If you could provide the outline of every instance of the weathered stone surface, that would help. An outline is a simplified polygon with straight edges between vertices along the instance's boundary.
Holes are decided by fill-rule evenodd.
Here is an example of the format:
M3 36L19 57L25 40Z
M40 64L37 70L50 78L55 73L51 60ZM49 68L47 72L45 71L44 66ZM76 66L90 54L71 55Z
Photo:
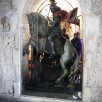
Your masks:
M14 35L11 33L5 33L4 38L4 45L10 47L10 48L14 48L15 46L15 35Z
M1 63L0 66L0 89L2 89L2 85L3 77L3 69Z
M2 63L1 68L3 68L3 80L6 81L4 82L9 81L9 84L11 82L12 83L15 79L15 74L14 76L15 72L15 66L8 64L10 65L3 65Z
M15 71L14 72L15 78L14 82L15 82L18 83L16 82L20 83L21 77L21 73L20 72L21 66L20 65L18 66L19 65L15 66Z
M7 32L10 31L10 25L7 17L5 16L1 18L1 22L3 30L3 32Z
M95 63L96 63L96 70L101 71L102 71L102 16L100 16L100 28L99 26L100 29L99 36L97 40L97 53L96 57L97 59Z
M9 64L7 65L11 64L10 65L12 64L12 59L13 61L12 56L12 49L8 48L10 47L4 46L5 47L1 46L0 53L0 63L3 64Z
M97 36L95 34L89 35L91 34L87 35L89 34L85 35L84 36L84 41L85 39L84 44L84 48L85 46L84 51L84 70L83 68L85 75L84 73L84 78L83 85L85 86L88 85L86 86L90 86L94 85L95 81L95 63L94 65L95 62L94 61L96 57L96 49L97 45L96 40L97 42Z
M102 49L101 51L102 47L102 35L98 37L97 46L97 53L96 57L97 59L95 63L96 65L96 70L98 70L102 71Z
M0 45L3 45L4 37L3 33L0 32Z
M2 94L10 95L13 96L14 92L14 87L13 83L9 81L4 81L6 82L2 82Z
M102 81L102 69L100 72L100 70L95 73L96 74L96 78L95 85L97 88L102 88L102 83L101 85Z
M102 13L102 0L92 0L92 12L97 15L101 15Z
M92 4L92 0L81 0L79 1L83 14L89 14L91 13ZM83 15L83 16L84 16L85 15Z
M84 34L87 35L85 34L90 35L98 35L99 33L99 29L100 17L91 13L87 15L84 15L84 30L85 30Z
M83 102L91 102L91 93L92 95L91 91L91 87L87 86L85 86L83 90L83 94L84 98L83 96Z
M13 50L13 64L16 65L20 65L20 52L16 50Z
M13 99L15 97L19 97L21 98L16 98L18 102L22 101L23 102L63 102L68 102L68 100L51 99L47 98L33 97L20 97L20 95L21 89L21 71L22 69L22 78L27 71L26 64L28 63L23 63L23 67L20 70L21 67L19 62L21 62L21 66L22 64L22 63L20 59L27 59L27 56L21 57L20 54L20 45L22 48L22 43L23 43L22 39L25 35L23 34L29 33L27 20L23 19L27 16L23 16L28 13L32 10L33 10L36 5L35 3L42 2L39 0L29 0L31 1L25 0L0 0L0 49L0 94L5 95L3 94L7 95L4 97L10 96L8 95L13 96L12 99ZM83 13L83 22L84 20L83 26L84 26L83 30L83 34L84 42L83 41L84 47L84 62L83 83L83 102L101 102L102 100L102 96L101 98L102 92L102 43L102 5L102 0L79 0ZM10 100L10 97L8 101L12 102L14 101Z

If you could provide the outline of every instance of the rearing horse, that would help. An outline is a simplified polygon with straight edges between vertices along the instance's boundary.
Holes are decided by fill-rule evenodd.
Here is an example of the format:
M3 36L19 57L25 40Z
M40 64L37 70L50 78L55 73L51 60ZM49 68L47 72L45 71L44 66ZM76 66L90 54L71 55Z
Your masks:
M36 44L37 48L37 51L40 52L45 52L45 46L47 39L49 35L49 26L47 21L44 16L40 15L42 14L34 13L34 12L27 15L29 24L31 37L27 43L24 47L24 51L26 51L28 47L28 45L32 44L34 47ZM70 81L70 79L73 79L73 75L77 73L78 69L79 58L77 52L71 43L67 38L65 42L65 43L63 47L64 47L64 50L62 54L61 55L60 60L60 64L63 71L63 73L57 78L55 83L59 83L64 79L67 74ZM65 65L69 63L73 60L74 57L74 61L71 67L70 68L66 68L69 67ZM68 69L70 69L70 73L69 74Z

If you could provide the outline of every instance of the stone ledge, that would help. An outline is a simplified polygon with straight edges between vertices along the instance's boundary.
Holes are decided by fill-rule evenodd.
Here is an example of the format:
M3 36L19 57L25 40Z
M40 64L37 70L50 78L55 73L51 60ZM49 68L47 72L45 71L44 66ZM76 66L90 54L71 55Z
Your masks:
M65 99L51 98L44 97L30 96L22 95L21 98L23 100L27 100L29 102L29 101L34 102L32 101L39 102L83 102L79 100L71 100Z
M34 97L30 96L24 96L22 95L21 97L15 98L11 96L0 96L0 102L83 102L79 100L68 100L62 99L50 98L42 97L38 97L32 96Z

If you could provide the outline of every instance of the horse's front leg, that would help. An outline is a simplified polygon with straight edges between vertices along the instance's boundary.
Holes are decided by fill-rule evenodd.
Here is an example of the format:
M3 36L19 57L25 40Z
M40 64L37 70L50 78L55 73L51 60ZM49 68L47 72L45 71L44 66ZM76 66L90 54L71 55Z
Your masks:
M60 64L62 68L63 72L63 73L56 81L56 83L60 83L60 82L68 73L68 71L65 65L65 61L61 58L60 59Z

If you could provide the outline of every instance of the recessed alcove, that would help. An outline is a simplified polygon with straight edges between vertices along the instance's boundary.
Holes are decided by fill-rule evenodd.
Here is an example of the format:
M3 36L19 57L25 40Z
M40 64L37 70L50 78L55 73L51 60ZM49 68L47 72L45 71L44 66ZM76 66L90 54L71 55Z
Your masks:
M51 17L51 11L50 13L48 12L49 5L49 1L47 0L46 1L42 0L38 0L31 4L31 2L26 3L23 10L21 22L21 32L20 34L22 35L21 40L22 38L21 45L21 56L22 62L21 67L22 85L22 94L25 95L30 95L42 97L63 98L61 99L75 99L72 97L73 93L82 92L82 82L81 82L79 90L78 87L74 90L69 89L71 88L64 87L66 88L58 87L54 87L54 84L53 87L49 87L49 85L47 84L52 84L54 82L57 77L57 76L55 76L56 78L54 79L53 78L53 75L56 75L56 73L62 73L58 71L61 70L61 66L59 69L58 66L54 67L49 67L50 63L54 62L53 61L49 63L48 60L43 60L45 61L43 65L44 67L48 67L49 70L45 72L48 74L48 73L52 75L48 75L47 77L44 76L43 78L45 78L44 82L45 86L42 86L41 82L36 84L39 84L39 87L33 86L37 83L34 83L35 79L33 78L37 77L33 73L33 77L31 72L35 72L34 71L36 67L34 62L31 62L34 60L34 56L32 55L32 51L36 50L30 45L29 44L28 51L29 49L28 56L26 53L23 57L22 55L23 51L23 47L24 47L31 36L30 32L31 33L27 16L27 14L30 14L32 12L37 12L41 14L46 18L47 15L49 14L49 17ZM66 10L68 12L69 12L73 9L77 7L78 7L78 9L77 16L79 20L80 18L80 26L75 24L70 24L70 27L66 22L62 22L61 24L61 28L66 28L67 34L69 34L70 41L71 41L74 35L77 31L80 33L80 37L83 43L82 21L82 15L80 5L79 5L77 0L75 0L75 2L71 0L64 0L62 4L60 1L56 0L57 3L60 8ZM82 67L83 60L83 56L82 54L82 58L79 62L79 67L83 68ZM43 56L50 56L43 52L40 56L40 57L42 61ZM80 78L80 73L76 82L77 83L83 80ZM48 77L48 82L46 82L47 78ZM51 83L49 81L51 81L52 78L53 80ZM41 75L40 78L42 78L43 77ZM48 7L47 5L46 3L48 3ZM39 39L38 37L35 39ZM82 78L82 74L81 72L81 76ZM68 5L68 9L67 7ZM47 6L48 8L46 8ZM52 72L53 74L51 74ZM82 69L81 70L82 72Z
M27 33L29 38L29 24L27 18L26 18L28 13L29 14L34 11L35 8L39 8L40 3L44 2L43 1L37 0L0 0L0 29L0 42L1 46L0 53L1 51L0 58L0 102L3 101L7 101L13 102L11 101L24 102L29 102L33 101L40 102L44 101L45 102L74 102L78 101L79 102L79 100L69 100L64 93L60 94L60 95L64 94L64 99L58 98L48 98L50 97L54 97L57 95L53 96L50 96L43 94L45 93L41 91L39 95L37 90L35 93L35 95L31 96L32 92L31 89L28 93L28 95L26 91L26 97L24 94L24 86L27 81L26 80L28 70L27 65L29 64L23 63L26 62L28 63L27 55L23 56L22 55L23 49L23 45L26 44L27 40L28 39L24 40L26 34L27 36ZM82 93L82 101L85 102L101 102L102 100L102 96L101 98L102 92L102 62L102 41L102 33L101 35L102 29L102 1L100 0L78 0L79 3L81 7L82 11L83 24L79 27L83 27L82 32L84 50L83 51L83 72ZM63 0L58 0L61 1L65 1ZM76 0L72 0L70 1L74 1ZM29 74L30 76L30 71ZM48 93L50 92L45 92ZM72 94L71 97L72 99ZM51 95L51 91L50 94Z

